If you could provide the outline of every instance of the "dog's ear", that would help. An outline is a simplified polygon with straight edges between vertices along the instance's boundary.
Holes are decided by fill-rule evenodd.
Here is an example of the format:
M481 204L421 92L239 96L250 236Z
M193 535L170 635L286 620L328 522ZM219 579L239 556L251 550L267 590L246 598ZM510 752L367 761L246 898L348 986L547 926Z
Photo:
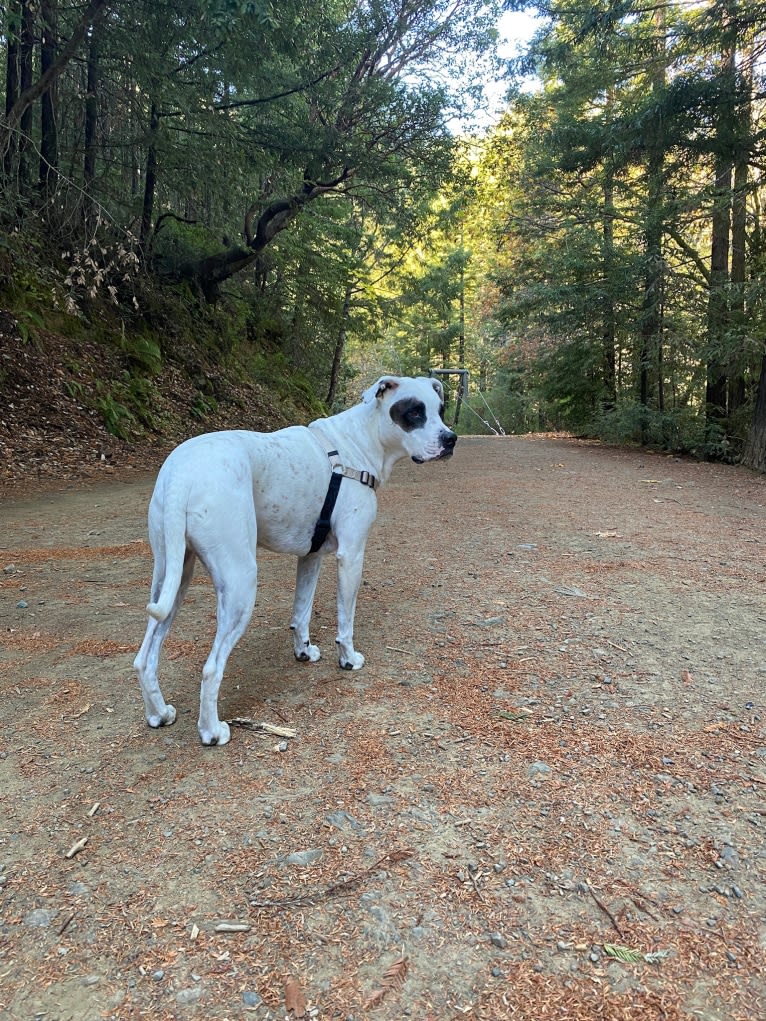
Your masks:
M435 378L431 378L431 383L435 391L439 397L442 402L444 402L444 389L441 381Z
M374 384L365 391L363 395L363 399L364 403L369 403L381 397L387 392L391 390L395 390L399 385L399 378L392 376L383 376Z

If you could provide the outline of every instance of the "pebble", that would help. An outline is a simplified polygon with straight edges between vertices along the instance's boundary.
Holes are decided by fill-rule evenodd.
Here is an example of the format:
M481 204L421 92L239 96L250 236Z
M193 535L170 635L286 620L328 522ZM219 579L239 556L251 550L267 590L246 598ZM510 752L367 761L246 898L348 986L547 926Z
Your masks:
M24 599L20 600L16 603L16 608L20 609L24 609L28 608L28 604Z
M16 568L14 564L7 564L3 569L3 573L8 576L12 575L16 573Z
M23 922L28 926L38 928L44 928L50 925L53 920L56 916L57 912L51 909L39 908L28 912L24 917Z
M195 987L189 987L179 990L175 997L176 1001L179 1005L187 1005L195 1003L201 999L203 990L199 985Z
M395 799L389 795L372 793L367 795L366 799L369 804L374 807L379 807L391 804Z
M507 942L504 936L499 932L494 932L490 934L490 941L492 945L500 949L506 949L507 945Z
M552 771L550 766L546 762L538 761L530 765L527 771L529 777L533 778L537 776L548 776Z
M340 810L327 815L326 819L327 823L338 829L350 828L353 830L359 830L363 829L363 824L346 811Z
M730 844L724 843L720 851L720 860L730 866L735 867L739 865L739 856L736 848Z
M245 1006L252 1007L259 1007L263 1002L262 998L256 991L244 991L242 996Z
M308 850L295 852L288 855L282 859L286 864L291 864L303 866L309 865L321 859L323 853L321 849L306 849Z
M154 971L151 976L153 980L157 982L161 981L164 977L164 970L160 969Z

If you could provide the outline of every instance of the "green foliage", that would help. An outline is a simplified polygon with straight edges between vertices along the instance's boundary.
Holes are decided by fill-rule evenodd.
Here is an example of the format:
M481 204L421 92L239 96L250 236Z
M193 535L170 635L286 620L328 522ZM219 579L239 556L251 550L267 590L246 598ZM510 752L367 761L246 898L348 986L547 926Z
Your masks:
M310 378L295 371L284 353L277 351L261 351L253 350L245 357L244 364L250 377L256 381L269 385L288 408L296 409L292 417L303 417L308 413L312 417L320 417L326 415L326 409L317 396L315 388Z
M157 339L147 334L127 333L122 333L119 345L126 358L131 369L139 373L146 373L151 376L161 373L163 362L161 348Z
M23 309L18 312L16 320L19 333L22 339L25 344L34 339L35 330L40 330L45 328L45 323L41 315L36 311L29 309Z
M218 403L214 397L204 394L198 391L195 396L194 402L191 408L191 416L200 421L204 421L209 415L217 409Z
M603 394L603 384L600 372L601 352L591 338L580 337L542 349L535 363L533 376L535 387L546 409L546 416L554 429L583 433L588 432Z
M101 414L109 432L121 439L128 439L145 427L152 429L156 428L157 422L152 409L153 390L150 381L144 378L132 375L126 370L119 379L104 382L99 388L99 392L94 401L94 405Z
M597 413L587 429L589 433L607 442L617 444L643 443L649 446L670 451L705 456L705 418L689 407L665 412L643 406L636 401L624 400L614 409Z

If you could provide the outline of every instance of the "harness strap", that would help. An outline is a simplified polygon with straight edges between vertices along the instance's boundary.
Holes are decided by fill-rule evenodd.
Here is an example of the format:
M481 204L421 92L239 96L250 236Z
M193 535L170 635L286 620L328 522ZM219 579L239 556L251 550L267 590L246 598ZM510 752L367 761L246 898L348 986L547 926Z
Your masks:
M326 452L332 467L332 472L326 496L318 519L315 526L310 549L310 553L315 553L321 548L331 529L331 518L335 505L341 482L344 477L353 479L374 490L379 486L379 480L368 471L346 468L339 462L339 451L331 450Z

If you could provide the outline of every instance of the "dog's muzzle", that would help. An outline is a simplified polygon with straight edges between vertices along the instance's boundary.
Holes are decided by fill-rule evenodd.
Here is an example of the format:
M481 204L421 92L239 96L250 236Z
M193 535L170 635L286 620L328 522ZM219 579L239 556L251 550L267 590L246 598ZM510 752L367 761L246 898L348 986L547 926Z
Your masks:
M454 448L458 438L454 432L447 430L440 434L439 440L441 445L441 449L434 457L425 459L413 456L412 461L418 464L425 463L426 460L436 460L445 459L451 457L454 451Z

